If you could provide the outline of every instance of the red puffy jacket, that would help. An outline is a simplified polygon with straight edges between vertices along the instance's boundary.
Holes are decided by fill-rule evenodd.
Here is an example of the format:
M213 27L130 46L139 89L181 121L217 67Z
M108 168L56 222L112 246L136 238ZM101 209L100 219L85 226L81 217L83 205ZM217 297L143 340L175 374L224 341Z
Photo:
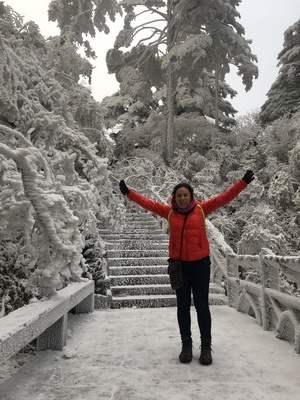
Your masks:
M167 204L163 204L150 199L131 189L128 194L128 198L138 204L145 209L162 217L169 220L169 257L173 259L180 259L184 261L193 261L201 259L209 255L210 251L205 226L205 217L217 209L227 204L235 198L241 191L247 187L247 183L243 180L239 180L226 191L209 199L202 202L198 202L191 212L188 212L182 239L182 249L180 258L180 245L183 222L186 214L173 210L171 206Z

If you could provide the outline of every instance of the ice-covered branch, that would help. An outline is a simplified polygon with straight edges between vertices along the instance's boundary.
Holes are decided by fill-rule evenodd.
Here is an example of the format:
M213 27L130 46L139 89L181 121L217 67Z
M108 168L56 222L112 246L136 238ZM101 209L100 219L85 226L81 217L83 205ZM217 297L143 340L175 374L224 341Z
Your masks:
M41 197L41 189L39 188L38 173L33 167L34 164L32 155L35 151L31 152L31 149L27 148L12 150L7 146L3 144L0 144L0 153L7 157L14 159L21 171L25 194L31 202L37 216L37 218L47 235L51 244L59 250L64 251L72 252L77 250L71 245L65 245L57 235L56 230L51 217L46 207L43 203L43 199ZM30 159L30 163L28 159Z
M19 145L25 145L26 149L30 147L30 152L35 154L35 155L38 159L44 172L44 176L45 180L50 180L51 176L51 173L48 164L44 158L39 150L33 146L31 142L22 134L16 130L14 130L4 125L0 125L0 134L2 133L5 135L13 137L18 141L20 141ZM9 158L14 158L13 154L16 154L11 152ZM10 149L8 146L4 146L9 150Z

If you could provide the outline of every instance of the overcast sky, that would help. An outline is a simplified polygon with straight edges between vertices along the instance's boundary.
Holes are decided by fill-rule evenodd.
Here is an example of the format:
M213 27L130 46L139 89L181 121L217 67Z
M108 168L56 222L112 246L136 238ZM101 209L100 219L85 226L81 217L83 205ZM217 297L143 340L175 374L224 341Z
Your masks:
M240 79L233 70L225 79L238 93L235 99L229 100L241 115L253 110L259 109L266 99L266 94L278 75L277 57L283 46L283 35L285 30L300 18L300 0L242 0L239 10L241 17L240 21L246 32L246 39L252 39L253 42L251 46L252 51L258 58L259 78L255 80L251 91L246 93ZM111 35L99 34L92 44L98 56L92 78L92 89L95 99L99 101L104 97L112 94L118 90L118 84L113 75L108 75L105 60L107 50L113 47L114 40L118 30L111 25ZM32 19L40 26L41 32L45 37L59 33L54 22L48 22L47 6L51 0L4 0L5 4L10 6L24 17L25 22Z

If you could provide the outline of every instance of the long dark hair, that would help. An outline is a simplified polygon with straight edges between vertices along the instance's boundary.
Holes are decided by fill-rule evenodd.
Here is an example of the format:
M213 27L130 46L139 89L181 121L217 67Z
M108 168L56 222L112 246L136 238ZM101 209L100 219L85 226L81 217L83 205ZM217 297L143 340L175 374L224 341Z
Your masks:
M180 188L184 187L184 188L188 189L188 190L190 194L191 198L193 198L194 194L194 190L190 184L182 182L182 183L177 184L173 189L172 193L172 197L175 197L176 193L176 191Z

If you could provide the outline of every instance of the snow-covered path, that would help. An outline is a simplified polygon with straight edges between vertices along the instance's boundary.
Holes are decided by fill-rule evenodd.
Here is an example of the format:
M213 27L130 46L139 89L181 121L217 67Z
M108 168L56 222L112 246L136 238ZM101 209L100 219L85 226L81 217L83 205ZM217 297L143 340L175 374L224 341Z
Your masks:
M207 367L199 365L199 341L194 309L192 315L194 343L194 360L189 364L180 364L178 358L180 347L175 308L100 310L88 315L70 316L70 328L67 346L63 352L48 351L39 353L31 358L15 375L0 385L0 400L174 400L267 400L300 400L300 356L295 353L293 346L276 338L274 332L266 332L250 317L226 306L212 306L214 363Z

